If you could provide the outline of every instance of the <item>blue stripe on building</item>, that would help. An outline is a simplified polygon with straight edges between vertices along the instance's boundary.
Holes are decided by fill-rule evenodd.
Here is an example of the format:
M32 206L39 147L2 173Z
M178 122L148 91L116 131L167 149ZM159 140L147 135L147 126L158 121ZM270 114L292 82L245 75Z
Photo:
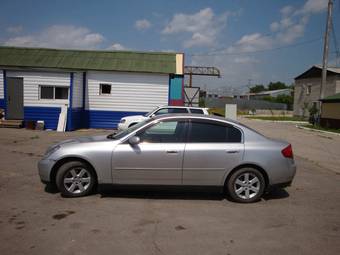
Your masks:
M88 120L89 128L100 128L113 129L117 128L117 126L121 118L126 116L135 115L142 115L146 113L144 112L135 112L115 111L109 111L91 110L87 110L86 113L88 117Z
M28 106L24 107L24 120L26 121L31 120L36 121L40 120L44 120L45 124L45 129L51 129L56 130L57 128L59 116L61 109L60 107L26 107Z

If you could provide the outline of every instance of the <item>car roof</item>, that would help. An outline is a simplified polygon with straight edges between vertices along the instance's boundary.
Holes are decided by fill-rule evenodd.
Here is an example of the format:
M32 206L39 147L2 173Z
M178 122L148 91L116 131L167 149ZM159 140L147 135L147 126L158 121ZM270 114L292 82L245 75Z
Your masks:
M164 114L155 116L151 119L159 120L164 119L178 118L189 119L197 119L206 120L219 121L226 122L240 126L245 126L240 123L234 120L222 117L210 115L195 114L189 113L175 113L171 114Z
M157 108L183 108L198 109L208 109L204 107L200 107L186 106L173 106L163 105L165 106L160 106Z

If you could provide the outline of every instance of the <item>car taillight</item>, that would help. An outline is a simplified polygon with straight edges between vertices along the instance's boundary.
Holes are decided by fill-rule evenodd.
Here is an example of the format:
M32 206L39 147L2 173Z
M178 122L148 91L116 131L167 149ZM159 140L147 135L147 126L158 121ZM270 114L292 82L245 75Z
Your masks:
M291 144L288 145L288 146L284 148L281 152L284 157L289 158L293 158L293 152Z

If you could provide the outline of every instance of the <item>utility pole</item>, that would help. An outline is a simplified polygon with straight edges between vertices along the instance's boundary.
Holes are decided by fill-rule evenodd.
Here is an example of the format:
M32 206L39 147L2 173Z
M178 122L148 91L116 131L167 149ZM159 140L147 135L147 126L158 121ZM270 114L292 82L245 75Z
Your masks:
M332 23L332 14L333 0L329 0L328 3L328 8L327 19L325 35L324 42L323 56L322 71L322 79L320 89L320 99L323 99L324 97L324 89L326 85L327 77L327 67L328 61L329 41L329 35Z

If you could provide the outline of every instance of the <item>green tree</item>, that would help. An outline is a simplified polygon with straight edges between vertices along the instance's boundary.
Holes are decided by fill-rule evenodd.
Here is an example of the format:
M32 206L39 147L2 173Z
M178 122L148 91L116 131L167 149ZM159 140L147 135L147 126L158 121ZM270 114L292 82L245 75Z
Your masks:
M277 82L270 82L268 85L268 90L275 90L288 88L290 86L288 86L284 83L279 81Z
M264 91L266 91L267 90L264 85L260 84L256 85L252 87L249 88L249 92L252 93L258 93Z
M293 103L294 99L293 96L289 95L279 95L276 97L266 96L261 100L263 100L275 103L282 103L287 105L288 110L291 110L293 107Z

